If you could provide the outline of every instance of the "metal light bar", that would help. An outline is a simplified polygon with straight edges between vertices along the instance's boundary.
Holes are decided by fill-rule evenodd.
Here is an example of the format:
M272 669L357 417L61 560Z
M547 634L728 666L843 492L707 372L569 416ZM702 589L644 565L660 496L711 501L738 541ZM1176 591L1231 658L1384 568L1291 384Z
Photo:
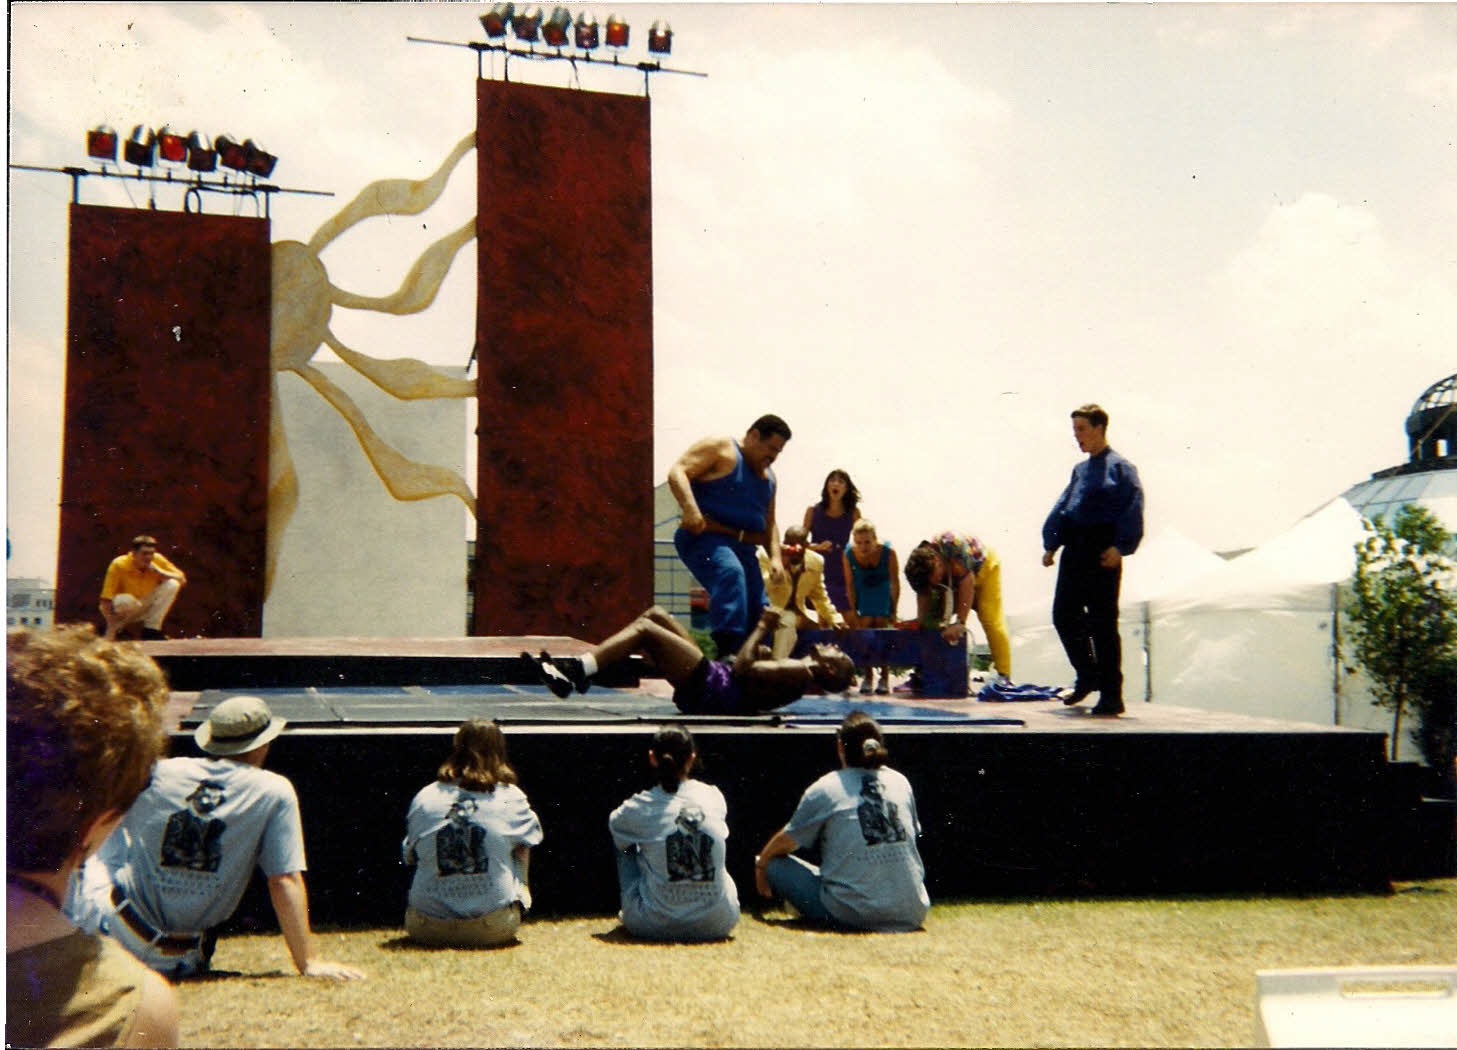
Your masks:
M668 67L656 61L623 62L618 54L613 54L610 58L596 57L591 53L572 53L557 51L535 51L503 44L480 42L462 42L407 36L408 42L463 48L476 51L478 60L478 76L484 76L480 67L482 56L487 53L499 53L505 55L508 61L512 56L539 61L563 61L575 64L580 63L639 72L643 74L645 91L648 77L655 73L667 73L704 78L708 78L708 73ZM509 81L509 69L503 77Z

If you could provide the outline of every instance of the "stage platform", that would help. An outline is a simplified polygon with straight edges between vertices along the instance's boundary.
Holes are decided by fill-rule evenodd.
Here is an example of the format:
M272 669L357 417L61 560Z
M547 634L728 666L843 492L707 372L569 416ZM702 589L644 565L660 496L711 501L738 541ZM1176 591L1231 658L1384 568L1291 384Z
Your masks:
M545 841L532 855L532 885L538 914L608 914L616 909L616 882L606 816L629 794L650 785L644 751L653 731L666 720L689 723L703 753L702 778L723 789L730 813L729 867L746 905L753 903L752 854L788 817L804 787L835 764L833 731L848 711L865 709L885 725L893 764L910 778L917 792L928 886L934 898L1095 893L1383 891L1389 887L1401 804L1393 793L1383 734L1139 703L1119 719L1098 719L1054 701L1006 703L849 695L810 697L763 716L730 719L681 716L671 703L671 689L639 662L585 695L560 701L531 678L520 651L579 655L587 646L570 638L435 639L184 640L144 644L174 681L174 754L195 754L190 732L217 702L240 691L264 696L291 726L273 747L268 766L293 780L301 798L310 863L309 888L317 924L399 924L409 875L398 858L405 813L413 794L432 779L458 723L470 717L496 718L507 734L513 764L544 825ZM266 895L255 886L237 922L271 923Z

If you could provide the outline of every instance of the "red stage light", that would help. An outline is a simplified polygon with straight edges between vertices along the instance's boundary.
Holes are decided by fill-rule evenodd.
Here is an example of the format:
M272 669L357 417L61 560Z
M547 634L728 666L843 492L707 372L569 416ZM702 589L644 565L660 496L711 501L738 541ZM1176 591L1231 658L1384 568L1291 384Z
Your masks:
M163 161L180 164L186 162L188 149L186 140L180 135L171 131L170 127L164 125L157 135L158 154Z
M86 140L88 157L105 161L115 161L117 157L118 143L118 136L114 129L108 126L100 126L87 132Z
M511 22L512 31L516 38L528 42L533 42L537 39L542 17L540 8L534 5L523 13L514 17Z
M653 53L667 54L671 52L672 31L667 21L659 20L654 22L649 31L648 40L648 50Z
M627 48L629 40L629 25L614 14L609 16L606 26L606 45L615 48Z
M489 39L499 39L505 36L508 23L512 20L514 13L514 3L497 3L492 6L491 10L480 18L484 30Z
M155 137L151 129L137 124L124 147L124 157L127 163L140 167L152 167L155 159L156 145Z
M227 135L219 135L215 141L219 160L224 166L241 172L247 168L247 158L244 146Z
M598 23L589 11L578 18L575 31L575 43L577 48L590 51L600 46L600 36Z
M253 140L249 139L244 144L246 170L253 175L266 178L271 174L277 162L277 158L260 147Z
M218 161L218 155L216 150L212 148L206 136L194 131L190 135L187 141L187 164L189 169L198 172L211 172L216 169Z
M542 30L545 43L550 46L560 48L566 46L569 39L572 22L570 14L564 7L556 7Z

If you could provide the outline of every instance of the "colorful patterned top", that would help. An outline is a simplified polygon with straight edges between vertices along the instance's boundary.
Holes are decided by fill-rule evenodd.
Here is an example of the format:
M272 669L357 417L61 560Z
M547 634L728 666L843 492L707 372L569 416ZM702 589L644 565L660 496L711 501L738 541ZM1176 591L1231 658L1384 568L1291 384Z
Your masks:
M953 568L958 565L973 575L979 572L987 557L986 549L976 537L946 531L933 536L929 542L938 555L946 559Z

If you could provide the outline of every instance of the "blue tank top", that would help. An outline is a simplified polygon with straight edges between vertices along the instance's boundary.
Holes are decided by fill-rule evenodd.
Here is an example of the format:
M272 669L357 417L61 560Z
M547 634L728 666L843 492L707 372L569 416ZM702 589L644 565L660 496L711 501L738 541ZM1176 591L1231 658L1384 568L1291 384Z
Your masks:
M767 524L767 512L775 491L776 484L772 470L767 471L767 477L760 478L748 466L736 441L735 445L736 466L728 475L708 481L691 481L690 486L700 509L706 517L725 526L750 531L765 531Z
M891 616L890 563L891 542L883 541L878 564L869 567L861 566L851 551L848 560L855 584L857 615L870 616Z

